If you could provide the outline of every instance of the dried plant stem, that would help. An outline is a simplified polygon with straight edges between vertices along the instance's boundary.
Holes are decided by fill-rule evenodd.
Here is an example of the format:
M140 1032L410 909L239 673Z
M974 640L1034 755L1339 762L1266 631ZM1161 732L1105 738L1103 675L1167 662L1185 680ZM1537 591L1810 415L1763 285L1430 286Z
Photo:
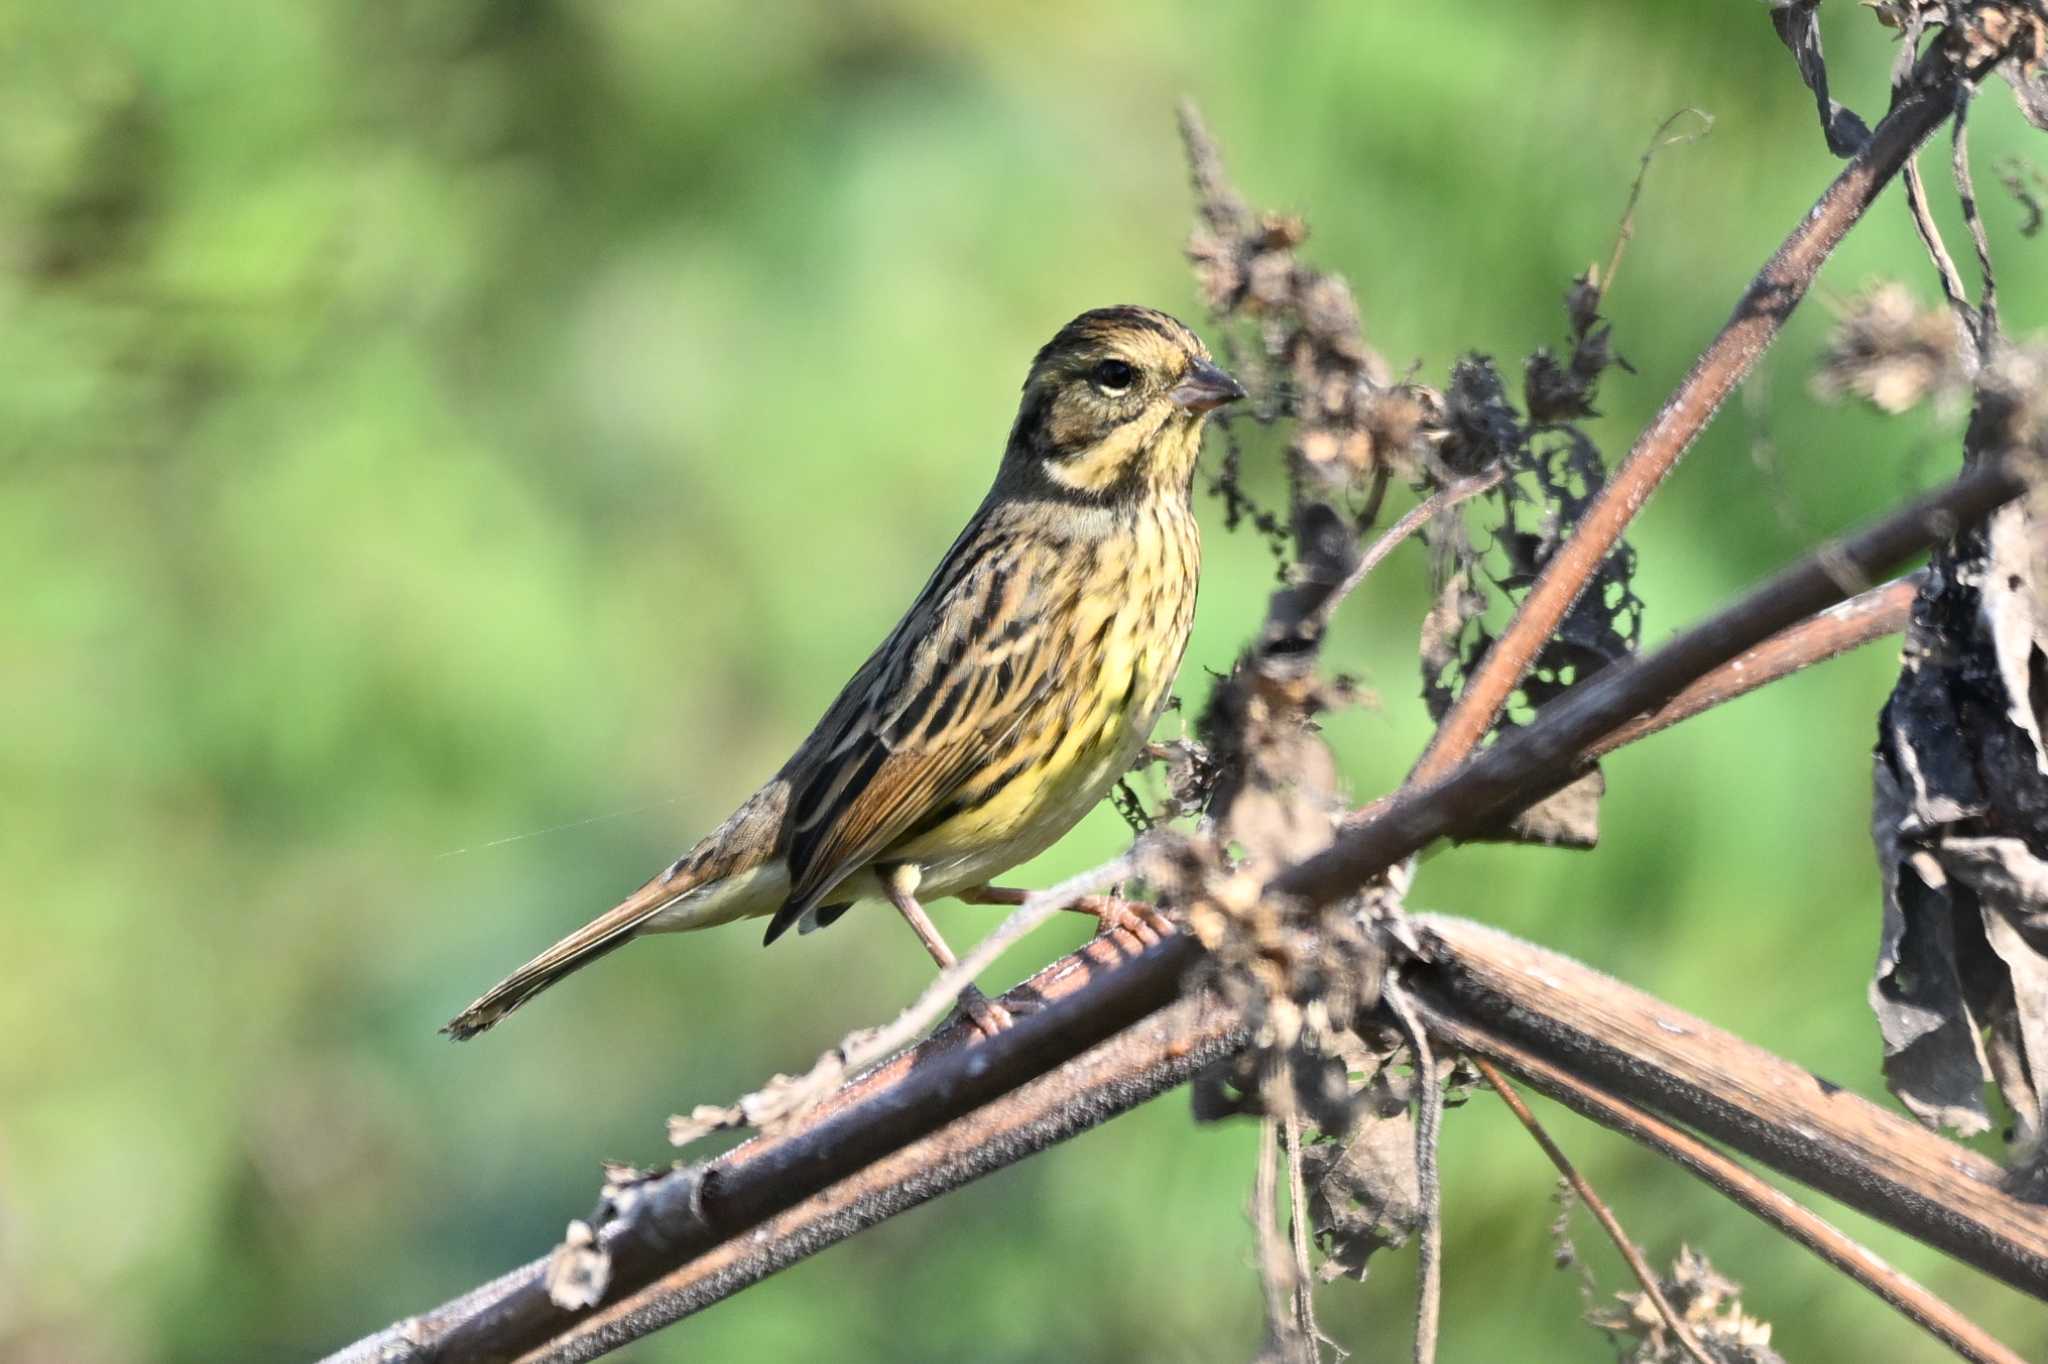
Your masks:
M1687 450L1721 404L1774 339L1836 245L1923 142L1956 108L1959 84L1943 57L1929 56L1936 67L1920 74L1749 286L1730 319L1635 444L1629 456L1580 519L1573 536L1553 556L1460 695L1413 774L1413 784L1424 787L1444 777L1479 745L1541 648L1638 511Z
M1917 233L1934 266L1945 297L1970 348L1974 351L1976 343L1977 319L1964 291L1959 272L1933 217L1916 159L1908 159L1903 174L1908 208Z
M1486 1075L1488 1056L1588 1118L1642 1143L1695 1175L1855 1281L1967 1359L1983 1364L2023 1364L2021 1357L1969 1320L1966 1316L1805 1207L1713 1147L1526 1048L1467 1020L1449 1021L1433 1016L1430 1024L1451 1037Z
M1551 1161L1614 1244L1653 1306L1686 1353L1699 1364L1715 1364L1665 1297L1657 1276L1620 1224L1617 1217L1560 1148L1500 1071L1483 1056L1472 1054L1469 1058Z
M1506 476L1506 466L1497 466L1492 470L1465 478L1446 486L1412 508L1375 540L1344 579L1304 618L1319 629L1325 626L1338 605L1397 547L1417 533L1435 517L1497 486Z
M806 1125L786 1137L749 1144L716 1161L654 1177L634 1188L631 1206L598 1229L601 1249L609 1257L611 1294L630 1295L669 1269L706 1253L1026 1083L1053 1071L1173 1000L1196 948L1177 935L1115 970L1106 970L1122 953L1103 938L1003 998L1018 1003L1066 982L1071 993L1022 1016L1002 1034L966 1046L967 1026L951 1028L879 1083L856 1082L858 1102L834 1102L804 1115ZM542 1259L451 1305L365 1341L394 1352L344 1354L345 1359L466 1361L507 1358L538 1347L575 1326L586 1313L558 1305L550 1296ZM1082 1126L1114 1114L1102 1111ZM1002 1164L1023 1157L1014 1150Z
M1675 111L1659 124L1642 154L1627 197L1605 271L1596 278L1596 286L1603 296L1611 291L1627 247L1634 235L1635 214L1650 169L1659 152L1668 147L1698 141L1712 131L1714 116L1699 108L1688 106ZM1688 115L1700 122L1699 130L1691 133L1667 136L1671 128Z
M801 1078L764 1087L723 1110L700 1106L690 1117L671 1119L670 1136L675 1145L685 1145L708 1132L746 1125L777 1126L823 1100L846 1078L903 1049L953 1008L963 990L1008 947L1059 913L1086 897L1119 883L1132 874L1135 851L1045 890L1026 894L1020 906L955 964L943 970L910 1005L886 1026L855 1031L822 1056Z
M1293 1322L1293 1288L1290 1259L1278 1222L1277 1198L1280 1118L1270 1115L1262 1119L1250 1210L1260 1262L1260 1279L1265 1298L1267 1348L1292 1364L1300 1355Z
M1312 1357L1319 1357L1321 1346L1325 1343L1314 1313L1314 1282L1310 1251L1310 1214L1303 1175L1301 1138L1303 1123L1299 1113L1289 1113L1283 1123L1284 1153L1288 1175L1295 1320L1308 1343Z
M1806 618L1695 681L1654 713L1638 717L1598 741L1586 752L1588 761L1595 761L1620 748L1813 665L1904 630L1913 599L1924 579L1924 570L1894 580Z
M1998 329L1996 284L1988 239L1982 219L1969 167L1967 129L1967 119L1972 93L1967 85L1959 92L1952 129L1951 148L1951 167L1961 209L1970 234L1980 273L1981 295L1975 314L1977 323L1976 352L1980 359L1987 358Z
M580 1364L722 1301L758 1281L887 1219L1023 1159L1183 1084L1199 1070L1241 1049L1246 1038L1240 1020L1210 993L1193 993L1060 1068L1028 1081L1014 1092L895 1152L755 1228L680 1264L641 1289L606 1302L524 1360L521 1364Z
M1890 635L1902 633L1926 570L1920 570L1823 610L1774 635L1761 644L1703 675L1654 712L1637 716L1594 743L1582 757L1582 769L1627 746L1804 669ZM1377 798L1353 812L1352 827L1360 827L1390 808L1400 791Z
M1428 1035L1401 985L1390 974L1383 984L1384 999L1405 1030L1414 1055L1417 1083L1415 1134L1416 1162L1422 1219L1418 1237L1419 1260L1417 1322L1414 1349L1415 1364L1434 1364L1440 1328L1442 1257L1441 1198L1437 1159L1442 1096Z

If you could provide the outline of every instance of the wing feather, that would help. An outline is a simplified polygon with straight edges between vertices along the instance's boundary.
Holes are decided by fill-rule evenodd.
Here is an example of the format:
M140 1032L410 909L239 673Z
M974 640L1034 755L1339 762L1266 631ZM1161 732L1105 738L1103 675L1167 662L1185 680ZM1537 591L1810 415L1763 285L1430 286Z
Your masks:
M1020 553L1019 541L984 529L972 544L958 545L919 601L854 685L863 688L858 705L834 705L835 728L818 736L819 760L793 786L789 827L790 897L769 933L795 922L846 876L877 859L935 809L942 807L1014 732L1034 696L1047 672L1044 620L1059 614L1043 609L1058 562L1046 551Z

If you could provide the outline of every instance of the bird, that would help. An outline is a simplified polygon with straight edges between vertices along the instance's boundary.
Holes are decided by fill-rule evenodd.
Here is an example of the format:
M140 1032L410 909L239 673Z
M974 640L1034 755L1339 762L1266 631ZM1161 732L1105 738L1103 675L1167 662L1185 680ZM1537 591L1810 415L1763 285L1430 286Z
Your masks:
M441 1029L458 1040L479 1034L551 984L637 937L767 917L765 941L830 925L859 900L886 900L903 916L941 970L956 961L921 902L948 895L972 903L1019 903L1023 893L992 881L1052 846L1127 773L1168 701L1193 622L1201 553L1191 488L1207 416L1246 395L1186 324L1150 307L1116 306L1081 313L1035 354L992 487L895 628L852 677L789 761L714 831L611 909L526 962ZM1077 905L1110 926L1165 927L1154 914L1106 895ZM969 985L959 1007L984 1036L1009 1025L1007 1012Z

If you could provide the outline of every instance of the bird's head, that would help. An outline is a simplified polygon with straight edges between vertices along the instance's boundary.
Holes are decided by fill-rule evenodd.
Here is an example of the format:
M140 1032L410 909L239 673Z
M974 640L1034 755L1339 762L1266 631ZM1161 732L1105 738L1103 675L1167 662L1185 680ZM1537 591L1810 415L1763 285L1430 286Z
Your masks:
M1164 313L1134 305L1091 310L1070 322L1035 356L1005 459L1005 475L1052 497L1100 505L1140 500L1167 490L1183 495L1190 481L1207 413L1245 396L1244 388L1212 362L1208 349L1188 327Z

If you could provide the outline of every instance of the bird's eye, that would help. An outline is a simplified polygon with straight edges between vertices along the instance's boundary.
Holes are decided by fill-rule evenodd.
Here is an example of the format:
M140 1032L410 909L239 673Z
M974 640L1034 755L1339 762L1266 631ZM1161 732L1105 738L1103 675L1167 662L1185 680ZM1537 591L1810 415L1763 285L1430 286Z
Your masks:
M1122 360L1112 358L1103 360L1096 364L1091 372L1092 381L1106 393L1116 394L1128 390L1135 380L1136 372L1132 365Z

